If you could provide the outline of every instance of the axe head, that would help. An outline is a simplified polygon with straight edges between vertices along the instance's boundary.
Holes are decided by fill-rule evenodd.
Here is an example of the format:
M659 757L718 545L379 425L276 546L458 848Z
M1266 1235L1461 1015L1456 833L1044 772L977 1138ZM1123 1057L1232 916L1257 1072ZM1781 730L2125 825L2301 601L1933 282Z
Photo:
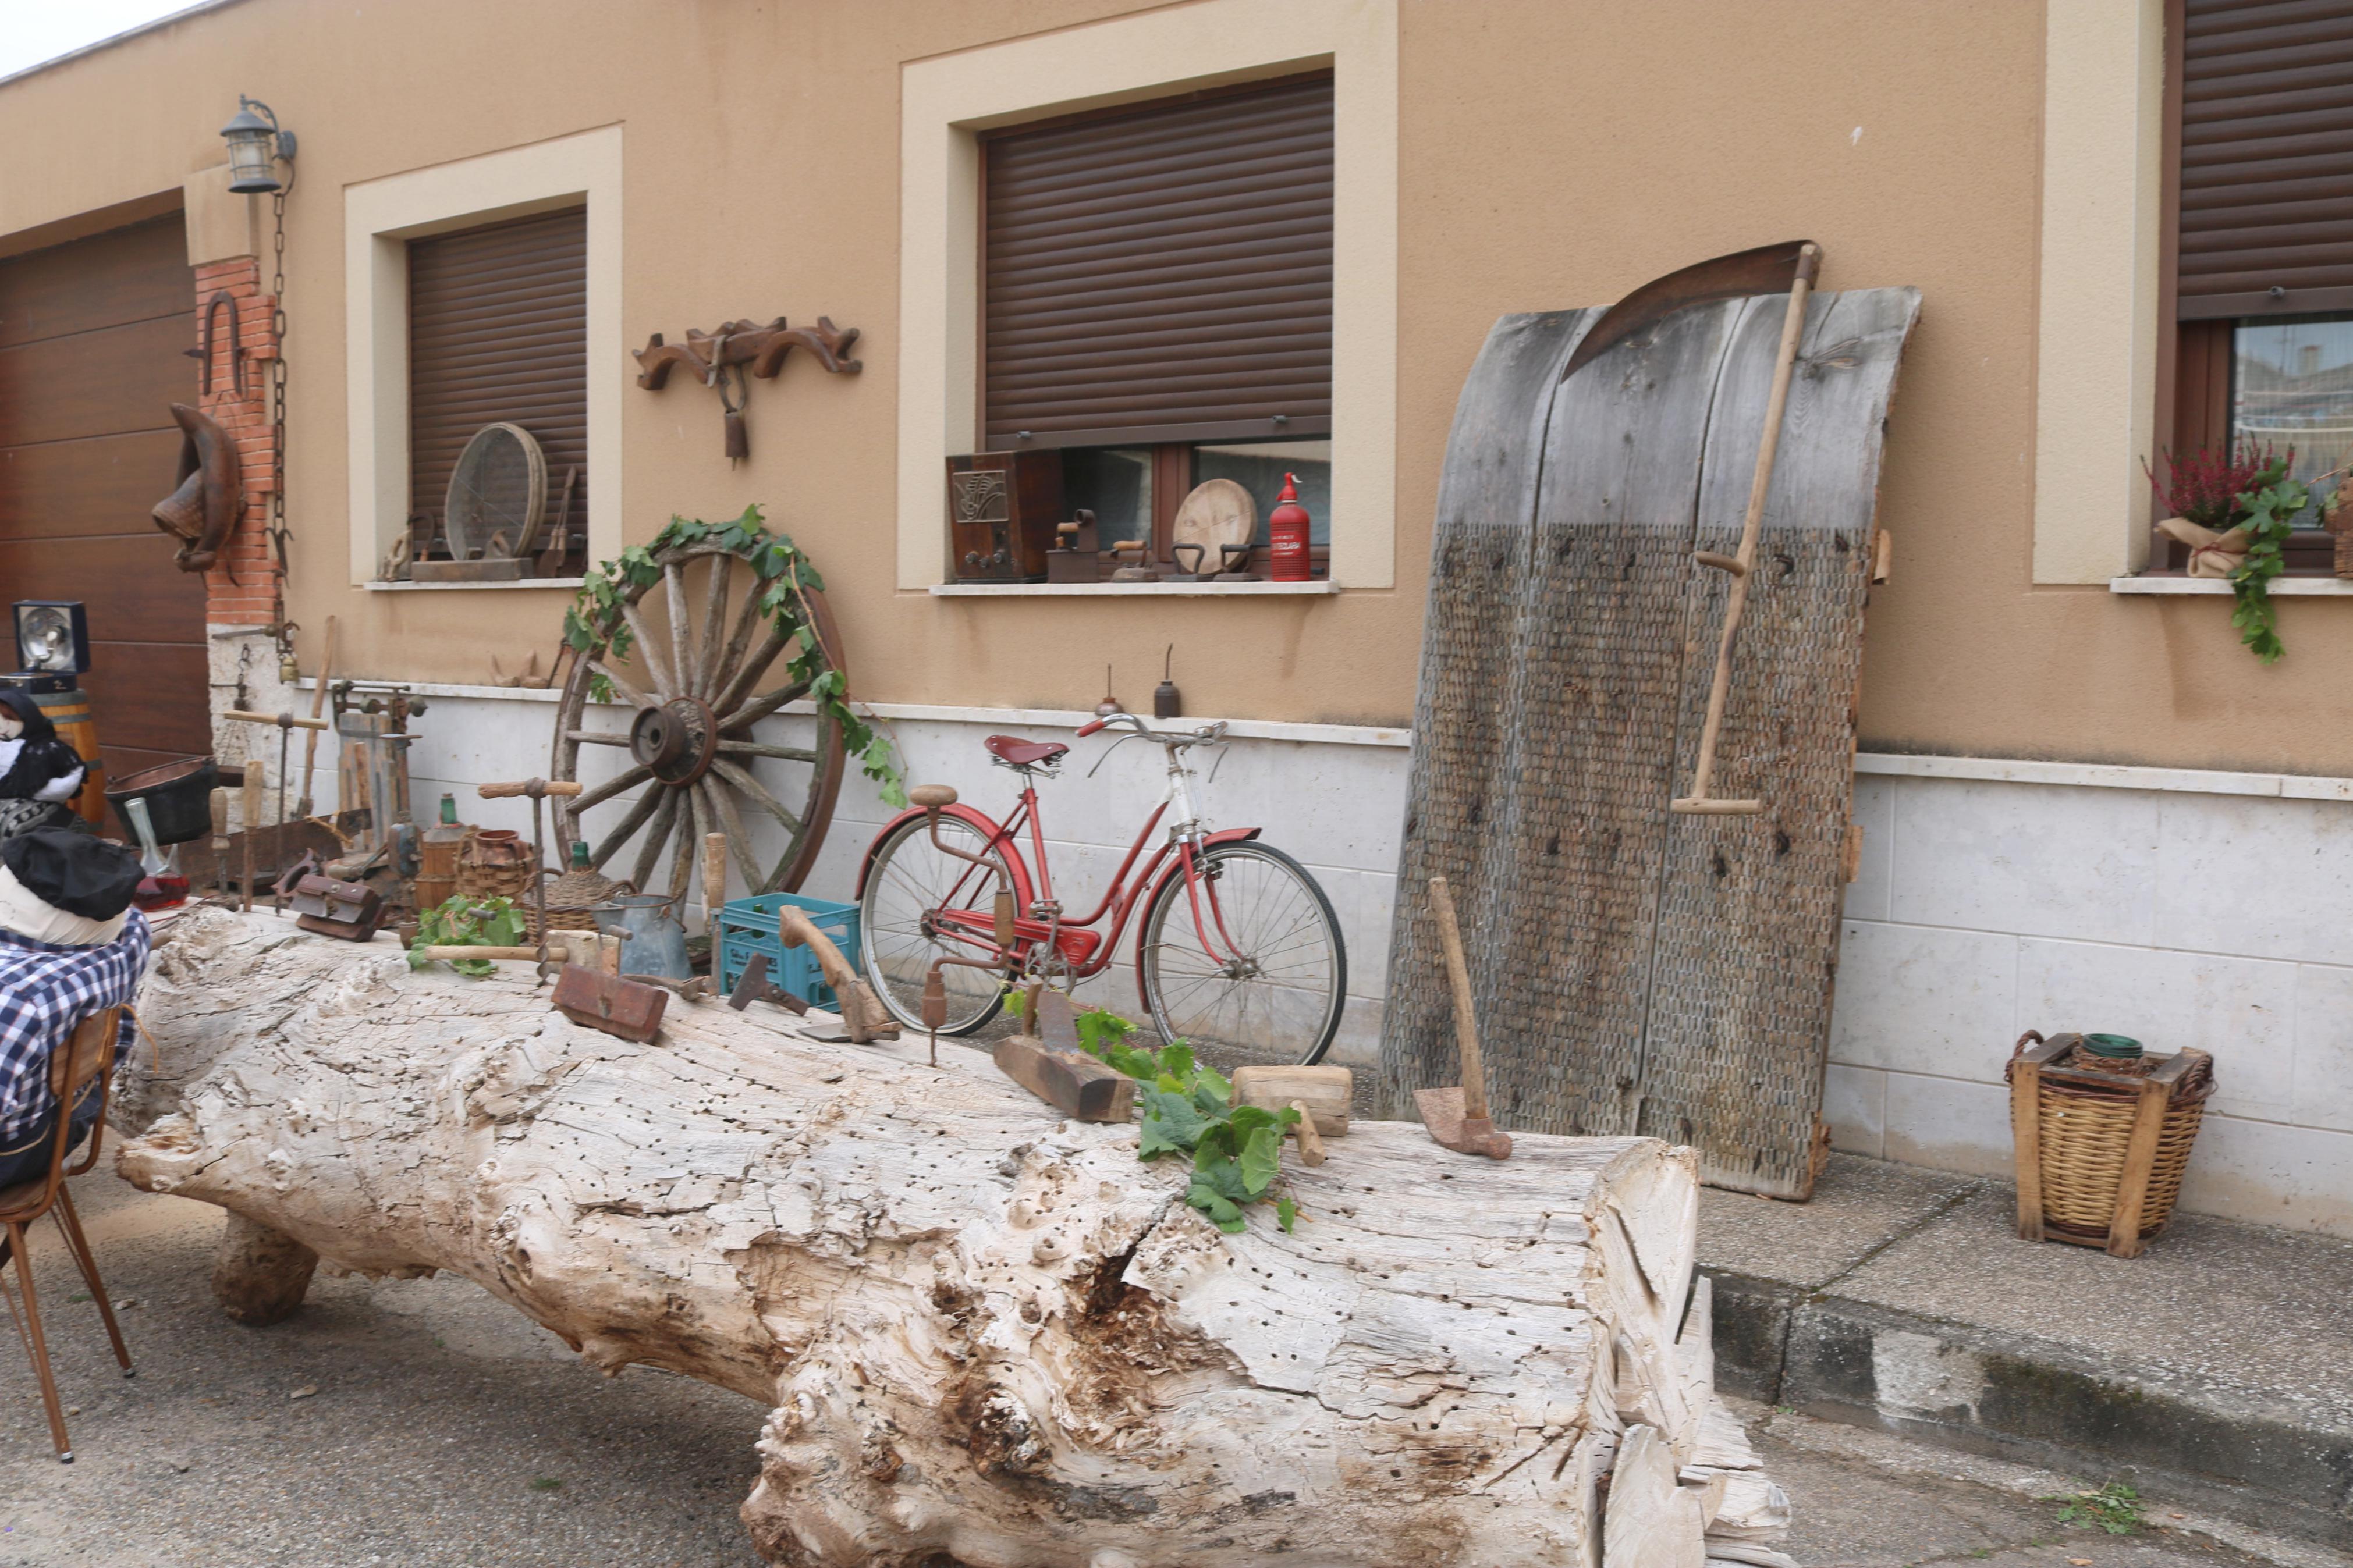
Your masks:
M1471 1118L1465 1114L1463 1089L1458 1086L1413 1091L1418 1111L1434 1142L1450 1150L1501 1160L1508 1157L1512 1148L1511 1137L1496 1130L1491 1117Z

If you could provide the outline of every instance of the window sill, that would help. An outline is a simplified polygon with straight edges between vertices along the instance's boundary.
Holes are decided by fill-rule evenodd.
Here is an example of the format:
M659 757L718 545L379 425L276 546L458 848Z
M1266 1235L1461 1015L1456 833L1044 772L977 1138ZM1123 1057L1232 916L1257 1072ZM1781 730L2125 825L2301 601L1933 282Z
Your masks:
M557 589L576 590L586 579L575 576L554 578L529 578L501 582L459 582L437 583L370 581L363 585L368 592L408 592Z
M2145 595L2232 595L2232 584L2224 579L2148 574L2137 576L2120 576L2109 579L2109 591L2114 594ZM2353 596L2353 579L2314 576L2280 576L2270 580L2269 592L2274 596Z
M1098 596L1110 597L1164 596L1225 597L1335 595L1341 591L1338 584L1327 580L1308 582L1208 583L955 583L932 584L927 591L931 595L945 597Z

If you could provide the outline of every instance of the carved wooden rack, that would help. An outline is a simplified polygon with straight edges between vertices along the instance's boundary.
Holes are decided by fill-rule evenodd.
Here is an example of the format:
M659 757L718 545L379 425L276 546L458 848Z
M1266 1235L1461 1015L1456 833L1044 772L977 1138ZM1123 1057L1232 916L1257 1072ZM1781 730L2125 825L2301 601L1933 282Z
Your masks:
M782 315L764 325L746 319L724 323L711 332L691 328L683 343L669 343L659 331L651 335L645 349L632 352L641 367L637 384L649 392L662 388L673 366L682 365L704 384L720 391L724 410L726 455L733 460L748 457L748 437L742 418L747 375L769 380L777 374L795 348L805 350L828 374L855 374L863 367L860 361L846 356L860 335L860 329L838 329L828 317L819 317L814 328L792 328ZM736 392L731 395L725 381L729 368L736 370Z

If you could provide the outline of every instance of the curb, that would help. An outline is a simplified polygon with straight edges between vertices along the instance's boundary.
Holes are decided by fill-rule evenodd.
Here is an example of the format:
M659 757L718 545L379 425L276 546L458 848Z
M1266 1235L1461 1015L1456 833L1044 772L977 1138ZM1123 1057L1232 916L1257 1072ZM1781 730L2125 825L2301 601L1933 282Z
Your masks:
M2221 1516L2340 1548L2353 1547L2353 1434L2316 1427L2243 1394L2168 1374L2151 1378L2050 1344L1733 1272L1713 1270L1718 1386L1816 1418L1892 1430L1916 1440L2095 1477L2135 1479Z

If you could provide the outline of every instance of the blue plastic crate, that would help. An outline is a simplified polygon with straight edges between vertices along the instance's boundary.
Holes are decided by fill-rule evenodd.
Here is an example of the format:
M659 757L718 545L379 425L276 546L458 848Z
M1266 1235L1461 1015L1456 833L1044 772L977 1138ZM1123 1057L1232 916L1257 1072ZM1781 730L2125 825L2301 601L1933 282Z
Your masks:
M838 1012L838 999L832 988L824 984L815 954L806 946L786 950L781 943L776 921L782 908L798 908L839 948L854 971L860 967L859 906L798 895L779 893L727 901L722 909L712 961L723 992L733 992L754 952L767 954L769 980L817 1007Z

